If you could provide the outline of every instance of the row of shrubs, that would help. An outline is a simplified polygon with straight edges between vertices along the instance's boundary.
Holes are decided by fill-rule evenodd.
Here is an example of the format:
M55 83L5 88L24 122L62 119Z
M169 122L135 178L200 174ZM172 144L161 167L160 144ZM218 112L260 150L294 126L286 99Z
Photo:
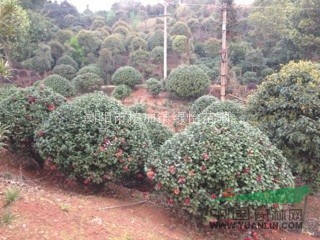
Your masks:
M126 108L118 102L100 93L86 94L76 98L68 104L62 96L42 86L20 90L0 102L0 122L8 125L10 130L9 139L11 146L30 149L55 166L68 177L83 183L102 183L126 176L131 177L144 174L155 183L156 189L163 191L169 203L174 204L205 221L214 221L217 213L213 209L217 210L236 204L230 196L294 186L292 171L303 177L305 181L319 188L319 184L320 100L320 71L318 65L308 62L288 63L278 74L271 75L252 96L245 107L233 101L221 102L212 96L203 96L194 103L192 110L197 116L197 120L180 133L174 134L162 124L142 113L131 114L134 112L144 112L143 107L139 106L131 110ZM252 202L243 202L241 206L252 205Z
M92 91L98 89L103 83L103 72L100 67L94 64L84 67L79 70L76 62L70 56L63 56L58 60L56 65L52 72L54 75L44 80L44 84L54 88L54 90L67 97L73 95L77 92L83 93ZM206 70L200 66L194 65L183 65L174 70L170 73L165 85L164 85L158 80L152 78L146 81L147 89L153 96L156 96L165 89L182 98L192 98L203 95L210 85L210 78ZM129 96L133 87L142 82L142 74L134 68L126 65L125 67L121 67L113 74L111 82L117 86L112 94L116 99L123 99L128 96ZM61 76L58 79L57 75Z

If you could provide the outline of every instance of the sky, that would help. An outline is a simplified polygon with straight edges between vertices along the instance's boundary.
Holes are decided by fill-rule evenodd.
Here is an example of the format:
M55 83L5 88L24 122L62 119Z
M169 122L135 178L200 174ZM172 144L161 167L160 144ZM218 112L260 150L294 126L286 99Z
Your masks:
M79 12L83 12L86 8L87 5L89 5L89 9L93 11L104 10L109 10L114 2L119 2L119 0L67 0L68 2L77 7L77 8ZM140 2L146 5L149 4L155 4L163 2L163 0L140 0ZM235 0L235 3L241 4L242 3L246 4L249 3L253 2L253 0ZM59 0L59 2L62 2L64 0Z

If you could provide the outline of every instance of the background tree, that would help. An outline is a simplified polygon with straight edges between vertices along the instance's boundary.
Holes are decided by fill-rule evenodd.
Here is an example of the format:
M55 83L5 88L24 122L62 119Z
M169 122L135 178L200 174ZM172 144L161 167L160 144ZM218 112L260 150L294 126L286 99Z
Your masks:
M12 46L18 36L25 35L28 31L30 24L26 11L20 6L16 0L1 0L0 3L0 49L3 49L7 60L10 67L12 67Z

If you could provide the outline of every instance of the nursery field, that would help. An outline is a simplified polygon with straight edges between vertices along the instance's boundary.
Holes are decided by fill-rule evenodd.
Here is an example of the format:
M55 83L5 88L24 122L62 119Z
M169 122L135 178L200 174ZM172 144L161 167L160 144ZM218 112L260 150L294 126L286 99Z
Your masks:
M11 219L8 224L0 226L0 240L36 239L60 240L75 239L146 240L150 239L169 240L196 240L201 239L220 240L245 239L247 235L253 237L246 239L262 240L306 240L317 239L313 234L319 234L320 197L312 196L308 198L308 202L306 219L307 224L302 233L294 231L269 229L241 230L215 230L208 227L196 225L190 218L168 204L166 200L153 190L149 182L128 182L108 183L97 193L95 189L69 182L55 169L48 167L43 170L39 170L36 165L23 156L3 151L0 156L0 199L4 202L5 191L9 188L15 188L19 190L19 198L10 206ZM174 130L180 131L187 125L185 121L177 127L173 124L177 112L185 112L188 108L188 102L175 99L168 100L166 92L155 98L148 94L144 88L138 88L130 97L125 99L122 103L129 107L139 103L147 106L148 114L153 117L158 113L163 122ZM295 207L303 208L303 203ZM164 119L160 116L172 116ZM4 209L1 214L6 214Z
M101 1L105 6L94 13L90 7L95 0L88 1L86 8L81 10L80 1L62 0L0 0L0 240L159 240L310 240L320 237L320 22L319 14L320 0L253 0L252 4L242 5L235 0L206 0L160 1L156 4L136 1Z

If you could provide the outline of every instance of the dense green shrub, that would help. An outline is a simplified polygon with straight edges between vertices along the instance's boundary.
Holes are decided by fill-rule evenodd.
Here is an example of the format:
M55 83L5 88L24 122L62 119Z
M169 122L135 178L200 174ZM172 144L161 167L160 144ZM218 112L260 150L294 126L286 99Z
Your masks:
M202 111L202 112L199 116L199 118L203 118L206 117L212 113L225 112L229 113L233 115L238 118L244 118L245 115L244 108L240 103L234 101L228 100L224 101L216 101L212 103Z
M151 144L146 127L139 121L132 120L130 111L127 110L116 101L101 93L84 94L77 98L71 103L58 108L38 130L37 137L37 147L42 157L46 159L50 158L56 164L58 168L70 178L75 178L86 184L91 182L95 183L99 183L114 179L123 176L141 173L143 169L143 165L150 151Z
M163 31L159 30L158 30L154 32L148 37L147 44L147 46L148 50L152 51L155 47L162 46L164 45L164 35Z
M216 113L211 122L196 122L189 126L184 132L176 134L164 143L157 154L146 163L147 177L156 181L156 189L162 190L168 198L169 203L177 205L188 212L204 221L213 221L218 215L219 210L239 205L230 198L220 202L217 198L225 198L235 195L270 190L293 186L293 178L286 159L278 149L272 145L268 139L262 132L248 124L224 113ZM241 202L242 207L253 205L259 205L259 203Z
M125 52L125 47L124 38L122 35L118 34L113 34L107 37L106 37L103 43L101 48L106 48L113 52L112 53L116 54L120 54Z
M159 46L156 47L155 46L151 52L151 58L154 63L158 64L163 63L164 59L164 51L163 47Z
M76 76L76 74L77 70L73 67L70 65L61 64L57 66L52 70L53 74L56 74L66 79L71 80Z
M189 37L191 35L191 31L187 24L183 22L179 21L174 24L170 33L170 35L174 36L175 35L183 35L187 37Z
M125 41L125 47L128 52L129 50L129 48L133 40L138 37L139 39L139 36L133 33L132 33L128 35L127 34Z
M48 88L42 86L37 87L31 87L24 89L22 89L11 95L0 102L0 122L8 126L9 133L8 136L8 140L13 150L17 150L19 149L33 152L34 136L34 131L42 122L48 118L49 114L66 101L64 97Z
M198 19L196 18L190 18L187 22L187 24L190 29L193 33L200 28L200 23Z
M214 96L210 95L205 95L198 98L198 99L194 101L191 108L194 115L199 115L202 111L213 103L219 101L219 99Z
M266 77L269 75L273 74L275 71L271 68L266 68L262 70L261 73L261 77L265 78Z
M207 65L203 64L199 64L198 66L204 71L206 72L210 79L210 80L214 80L213 81L217 79L220 74L220 69L217 67L208 67Z
M76 91L77 92L84 93L93 91L99 89L100 87L103 83L103 79L101 79L101 77L96 74L92 73L89 72L78 76L73 79L72 82L73 85Z
M50 48L50 46L40 43L42 44L39 44L37 49L33 52L34 56L22 62L22 65L24 68L31 69L40 73L43 73L52 69L54 60L51 55Z
M4 99L17 92L18 90L19 92L19 87L18 89L15 85L11 84L6 84L4 85L0 85L0 102Z
M184 98L191 97L196 97L203 94L207 89L210 85L210 80L208 76L202 69L195 65L183 65L173 70L168 77L166 84L166 89L176 94L180 97Z
M276 144L283 152L286 157L292 161L292 168L296 173L300 173L307 182L313 184L316 188L320 189L320 176L319 172L320 166L320 93L319 89L320 85L320 70L319 65L311 62L301 62L297 63L291 62L284 66L279 72L269 76L266 79L248 100L247 112L252 123L257 125L262 131L266 132L272 142Z
M124 27L128 29L129 31L130 29L130 28L127 22L123 21L119 20L121 21L118 21L112 25L112 28L115 29L118 27Z
M154 96L160 95L158 94L163 91L163 86L161 82L161 81L158 80L153 78L151 78L146 81L147 91Z
M136 68L143 71L143 70L147 70L146 69L149 64L148 63L150 56L149 52L146 51L141 49L137 49L139 50L134 51L129 54L129 61L130 65L131 65Z
M220 55L221 41L219 39L213 38L211 38L207 40L204 45L204 48L206 56L210 58L215 58L219 56Z
M115 99L121 100L129 96L132 92L131 88L126 85L122 84L117 86L116 86L113 91L112 93L112 97L117 98Z
M257 83L259 82L259 79L256 72L248 71L244 73L240 80L242 81L240 81L242 84Z
M131 42L130 47L129 45L129 50L130 52L135 51L140 49L145 50L147 45L146 41L143 39L139 37L135 37Z
M102 41L99 37L99 36L95 31L91 31L82 29L82 30L77 33L77 38L79 42L79 43L83 49L85 54L92 53L97 54L100 47L102 43Z
M78 70L78 64L74 59L69 56L65 55L66 56L61 56L63 57L59 58L56 64L56 66L63 64L65 65L69 65L73 67L77 70Z
M82 68L77 72L77 76L82 75L88 73L92 73L97 75L101 77L102 79L103 75L103 72L101 68L99 66L95 64L91 64L91 65L86 66Z
M173 37L172 46L173 51L179 54L186 53L189 51L190 46L189 42L188 37L187 37L183 35L176 35Z
M47 77L41 81L45 86L49 87L55 92L60 94L65 97L69 97L74 95L75 93L74 87L73 86L70 81L67 80L67 79L55 74Z
M111 80L113 84L117 85L124 84L128 86L133 87L141 82L142 78L142 77L141 73L134 68L129 66L123 66L125 67L121 67L118 69L116 71L113 75Z
M138 113L133 116L137 117L142 120L142 121L145 125L146 126L152 143L153 149L157 150L169 139L173 136L173 131L169 129L169 128L159 121L153 117L151 117L146 114L140 114Z
M201 20L201 27L205 32L209 33L216 32L217 30L217 26L219 26L219 24L218 20L215 19L211 17L207 17L209 18L205 18L202 22Z
M147 111L147 105L145 104L137 103L129 108L132 112L137 113L146 113Z
M113 33L117 33L123 35L125 38L128 34L129 36L130 31L129 29L123 26L119 26L115 28L114 29Z
M7 140L7 135L9 132L7 129L7 127L0 123L0 152L3 151L5 146L6 146L8 145L4 142Z

